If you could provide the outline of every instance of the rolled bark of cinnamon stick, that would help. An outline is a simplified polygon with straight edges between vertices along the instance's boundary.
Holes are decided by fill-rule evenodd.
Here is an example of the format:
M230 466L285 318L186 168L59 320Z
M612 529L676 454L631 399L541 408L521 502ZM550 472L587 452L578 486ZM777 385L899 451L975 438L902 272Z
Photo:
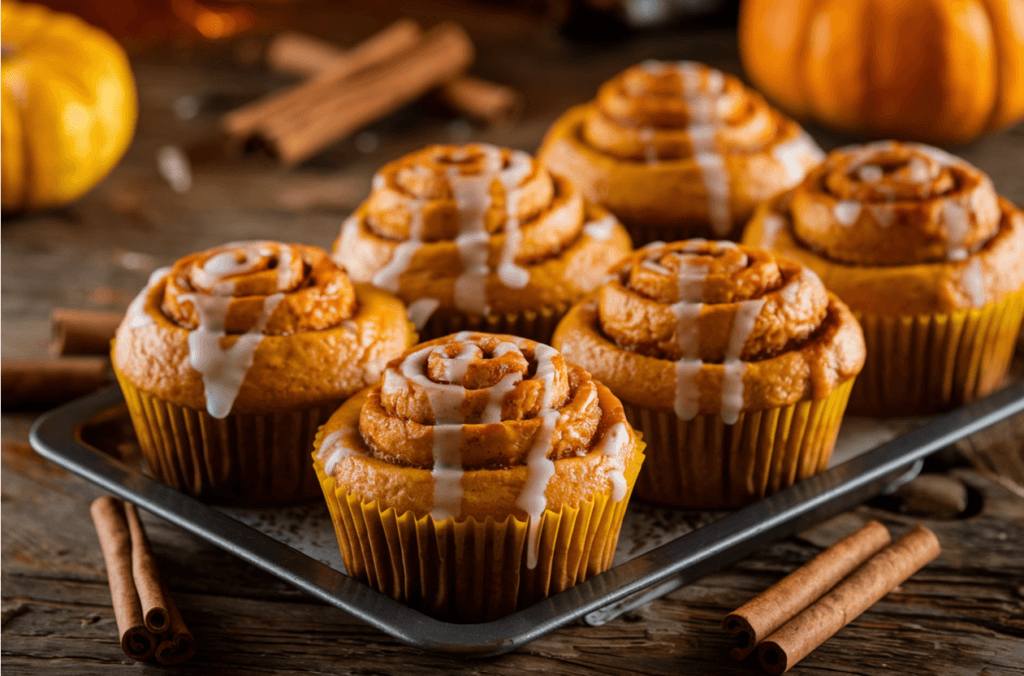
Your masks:
M760 664L769 674L776 675L784 673L840 629L855 619L879 600L937 556L941 550L938 540L928 528L918 525L899 540L872 557L833 589L780 628L761 643L758 648Z
M73 355L92 355L109 354L111 341L115 335L116 329L124 316L124 312L93 311L65 308L55 308L51 315L52 336L50 351L54 356Z
M159 663L167 665L179 664L188 660L195 653L196 645L193 635L186 626L177 606L164 585L162 594L166 600L169 617L169 627L160 637L160 641L155 652L155 658Z
M296 60L307 60L320 65L312 79L283 93L270 96L226 114L222 121L223 128L230 136L245 137L255 133L262 122L276 114L286 114L330 94L341 82L361 70L381 64L413 48L422 38L421 28L412 20L402 18L348 51L337 50L338 54L329 55L333 46L314 45L312 53L308 44L296 39L294 33L283 45L271 46L267 58L281 59L283 51L286 64Z
M342 138L366 124L395 110L462 72L472 61L474 49L464 30L455 23L443 23L427 32L416 46L385 64L358 74L346 80L344 87L331 87L327 98L296 110L289 110L263 120L257 130L284 163L293 164L308 158L327 145Z
M473 76L461 75L441 84L438 90L439 97L456 112L486 122L494 122L515 117L523 108L523 99L520 93L510 87ZM346 61L348 52L326 41L300 33L286 32L274 38L269 45L266 56L268 64L272 69L303 75L308 77L319 75Z
M102 550L111 592L113 607L120 637L120 644L125 654L135 660L146 660L152 658L157 648L156 637L146 627L132 571L131 538L122 505L119 501L109 496L103 496L93 502L90 509Z
M171 619L168 607L170 601L161 582L160 573L135 506L125 502L124 509L131 541L131 554L132 572L146 628L155 635L168 631Z
M0 364L0 402L5 406L25 404L50 404L68 401L96 390L110 382L110 361L105 357L65 357L49 360L29 359L3 360Z
M730 653L736 660L743 660L756 649L758 644L786 622L819 598L869 558L891 542L887 529L880 522L872 520L860 529L822 552L806 564L724 618L721 628L737 635L737 645Z

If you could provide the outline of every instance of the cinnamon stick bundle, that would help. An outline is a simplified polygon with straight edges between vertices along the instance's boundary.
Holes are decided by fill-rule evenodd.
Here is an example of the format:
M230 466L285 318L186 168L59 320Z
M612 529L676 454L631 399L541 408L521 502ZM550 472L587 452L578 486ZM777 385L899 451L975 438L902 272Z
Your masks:
M438 92L441 99L456 112L486 122L495 122L513 117L522 109L522 96L510 87L481 78L462 74L440 85ZM344 67L356 50L346 51L326 41L297 32L285 32L275 37L268 46L266 58L271 68L310 77L315 76L324 76L339 67Z
M891 539L887 530L879 521L872 520L860 529L819 554L815 558L724 618L722 628L737 635L737 646L730 652L735 659L743 660L767 637L787 621L820 597L874 554L890 543Z
M50 404L64 402L92 392L102 387L112 380L109 358L96 356L64 357L56 359L27 359L3 360L0 364L0 402L5 406L28 404Z
M759 659L763 668L772 676L784 673L840 629L848 624L938 555L941 549L936 536L924 526L918 525L899 540L876 554L824 596L790 620L758 646Z
M126 655L136 660L148 660L155 656L158 662L165 664L178 664L188 659L194 653L195 643L160 576L154 557L135 507L110 496L103 496L93 501L90 510L97 532L107 570L114 610L120 636L120 644Z
M124 312L95 311L65 308L55 308L51 314L52 338L49 351L56 356L73 355L110 354L110 343L114 336L117 328L124 316Z
M283 162L291 164L304 160L326 145L340 139L364 125L395 110L462 72L473 59L473 46L462 28L452 23L444 23L426 32L418 44L387 63L359 73L346 80L344 87L321 87L319 79L310 82L309 103L291 106L287 110L273 113L258 124L256 130Z

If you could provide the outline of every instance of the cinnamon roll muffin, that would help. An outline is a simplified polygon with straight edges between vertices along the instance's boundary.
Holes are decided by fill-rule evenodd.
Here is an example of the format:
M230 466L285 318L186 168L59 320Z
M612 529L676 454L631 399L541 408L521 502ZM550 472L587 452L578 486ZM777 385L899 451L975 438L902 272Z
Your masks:
M498 618L603 572L610 566L626 506L643 458L643 444L628 423L620 403L610 391L549 346L514 336L464 332L415 346L408 354L388 364L381 382L349 399L325 424L316 440L314 460L348 572L391 597L452 620L480 621Z
M570 109L551 126L538 154L543 165L577 183L586 198L606 207L625 223L637 246L657 240L672 241L695 237L735 238L757 204L801 182L806 171L819 163L824 154L798 124L779 113L736 78L697 62L667 62L650 60L630 68L602 85L595 101Z
M649 459L637 483L637 496L664 504L703 509L738 507L823 470L829 460L853 381L864 362L864 345L860 327L844 304L826 290L815 274L794 261L725 241L691 240L642 248L622 262L599 290L571 309L557 328L553 342L566 358L588 370L622 400L629 421L644 434Z
M848 304L864 328L868 356L866 366L851 396L851 412L879 415L925 414L956 406L991 392L1002 384L1011 360L1024 309L1024 213L996 193L988 176L963 160L931 146L886 141L837 149L796 188L759 208L744 234L745 243L772 249L801 261L820 275L826 285Z
M612 265L632 250L625 229L604 209L588 203L569 181L544 169L526 153L483 144L461 146L431 146L386 165L374 176L372 194L343 225L332 255L356 281L367 282L398 295L409 305L410 317L427 339L466 329L509 333L548 342L559 317L577 300L596 287Z
M346 274L321 249L303 245L258 241L234 243L187 256L157 272L131 305L117 331L112 350L113 366L123 391L143 453L157 478L173 487L201 498L242 503L280 503L313 499L319 485L307 459L317 429L345 398L378 379L385 364L416 340L400 299L367 285L353 285Z

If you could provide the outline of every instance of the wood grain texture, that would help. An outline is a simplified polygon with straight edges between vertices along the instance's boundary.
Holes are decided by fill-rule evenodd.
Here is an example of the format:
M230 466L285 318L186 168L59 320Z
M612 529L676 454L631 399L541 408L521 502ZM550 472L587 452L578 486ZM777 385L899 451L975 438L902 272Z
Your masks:
M897 536L919 521L935 531L944 546L939 558L801 662L792 674L1020 674L1024 650L1024 500L957 460L930 468L965 483L977 513L965 519L938 520L899 514L883 501L864 506L763 551L602 627L569 626L506 656L484 661L456 661L412 650L224 552L146 514L142 515L162 572L200 647L190 664L170 669L132 663L120 652L101 555L87 510L98 489L37 457L24 445L34 412L4 411L2 417L2 659L6 674L106 674L126 673L265 674L345 673L350 674L755 674L758 668L728 658L732 639L718 628L721 618L872 517L881 520ZM366 195L373 171L385 162L432 142L479 139L534 151L549 123L569 105L591 98L600 82L643 58L698 59L739 75L734 37L730 30L681 28L642 35L614 45L587 46L567 42L525 15L498 20L480 14L480 6L436 2L387 4L387 16L327 10L319 0L305 0L290 27L343 43L360 39L406 12L428 26L445 16L465 23L480 52L472 73L512 85L528 98L522 121L513 127L477 128L450 119L426 103L410 106L368 128L378 146L367 154L346 140L290 173L257 155L229 158L196 156L193 186L187 194L174 193L157 175L155 154L162 145L189 146L210 136L221 113L289 82L239 58L262 38L240 38L188 49L156 49L134 56L141 112L137 136L125 160L95 190L68 208L4 221L2 259L2 357L45 357L50 335L48 317L54 306L121 310L145 282L150 264L164 265L189 252L234 239L279 238L329 247L347 213ZM1024 155L1024 125L956 151L991 175L998 190L1019 204L1024 203L1020 158ZM1024 445L1024 416L969 444L1018 452ZM198 105L198 115L183 120L173 112L185 98ZM826 149L850 141L810 129Z

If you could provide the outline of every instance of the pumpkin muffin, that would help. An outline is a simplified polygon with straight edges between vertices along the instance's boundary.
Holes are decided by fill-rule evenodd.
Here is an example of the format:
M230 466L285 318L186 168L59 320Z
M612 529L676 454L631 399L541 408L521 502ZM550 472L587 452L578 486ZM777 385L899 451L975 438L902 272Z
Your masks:
M353 285L346 274L320 249L304 245L259 241L234 243L184 257L169 268L157 271L132 304L118 329L112 350L113 365L125 397L142 450L155 477L175 488L201 498L238 503L282 503L313 499L318 493L316 477L309 467L308 454L318 428L345 398L378 379L385 364L416 340L400 300L368 285Z
M826 286L846 302L862 324L867 345L867 364L851 395L850 411L883 416L925 414L957 406L994 391L1005 380L1024 310L1024 213L996 193L988 176L963 160L931 146L886 141L837 149L796 188L759 208L744 234L745 243L772 249L802 262L820 275Z
M643 444L628 423L619 400L581 368L571 365L552 347L514 336L464 332L415 346L406 355L388 364L381 382L349 399L326 423L317 438L313 457L348 572L389 596L449 620L482 621L499 618L609 569L628 500L643 458Z
M800 183L806 171L820 162L824 154L800 126L767 105L758 93L748 89L736 78L696 62L647 61L628 69L602 85L595 100L570 109L550 127L539 152L540 161L553 172L567 176L579 186L586 198L604 206L626 224L636 246L655 241L673 241L693 237L736 238L758 203Z
M830 457L854 379L864 363L864 343L860 328L847 307L826 289L814 273L797 262L726 241L691 240L642 248L616 267L607 283L569 311L557 328L553 342L566 358L588 370L622 400L628 420L645 436L648 458L635 489L641 498L679 507L708 509L739 507L823 470Z
M334 246L333 257L356 281L367 282L398 295L409 305L409 316L427 339L466 329L508 333L548 342L557 322L571 304L596 287L614 263L632 250L627 231L605 210L586 201L567 178L547 171L527 154L481 143L462 146L431 146L386 165L375 175L371 195L344 224Z

